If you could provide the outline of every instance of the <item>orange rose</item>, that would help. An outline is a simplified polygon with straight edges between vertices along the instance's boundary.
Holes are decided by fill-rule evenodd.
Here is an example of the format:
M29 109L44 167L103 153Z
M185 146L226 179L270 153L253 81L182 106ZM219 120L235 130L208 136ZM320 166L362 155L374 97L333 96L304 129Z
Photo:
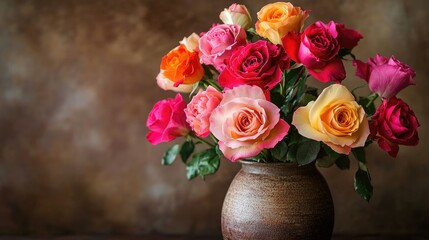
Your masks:
M257 13L258 21L255 26L256 28L256 32L261 36L267 38L272 42L276 44L281 44L281 38L285 36L289 32L300 32L304 24L304 21L309 17L309 11L303 10L299 7L295 7L290 3L281 2L277 2L266 5Z
M163 76L173 82L174 88L182 84L193 84L201 80L204 74L204 71L200 61L198 53L194 51L190 51L185 47L186 46L182 44L172 50L165 56L162 59L160 68Z

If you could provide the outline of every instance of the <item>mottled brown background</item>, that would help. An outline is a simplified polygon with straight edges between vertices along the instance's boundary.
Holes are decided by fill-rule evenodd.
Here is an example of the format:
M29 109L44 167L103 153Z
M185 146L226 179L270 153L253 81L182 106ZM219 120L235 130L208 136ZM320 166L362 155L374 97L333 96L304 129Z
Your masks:
M184 166L178 162L170 167L161 167L159 159L169 143L153 147L146 142L145 119L154 102L164 97L174 96L157 88L155 81L161 57L176 45L186 35L207 30L213 22L218 22L218 13L232 1L168 1L164 0L118 1L26 1L0 0L0 234L130 233L143 234L148 232L206 234L219 234L221 204L229 183L239 166L224 161L218 174L204 182L200 179L189 182L185 179ZM340 171L334 168L322 171L330 185L336 207L335 233L341 234L429 234L429 193L428 132L429 52L428 1L402 0L310 1L294 1L294 5L314 10L307 24L318 19L325 21L332 19L359 30L365 37L355 52L359 58L365 59L378 53L395 56L411 65L417 72L417 87L410 87L399 95L414 108L422 124L420 131L421 143L417 148L402 147L397 159L391 159L375 146L370 147L368 159L376 194L369 205L361 199L353 191L353 177L355 166L349 171ZM248 5L253 15L269 1L242 1ZM344 82L350 86L359 86L364 82L357 79L348 63L349 78Z

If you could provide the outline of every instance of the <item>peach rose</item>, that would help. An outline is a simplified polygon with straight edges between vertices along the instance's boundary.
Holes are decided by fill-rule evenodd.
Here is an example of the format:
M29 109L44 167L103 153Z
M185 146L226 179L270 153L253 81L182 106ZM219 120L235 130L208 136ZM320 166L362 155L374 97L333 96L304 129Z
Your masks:
M290 125L280 118L280 109L275 105L267 100L262 89L256 86L240 85L239 86L226 90L223 95L223 99L219 105L212 113L210 120L210 131L218 140L219 147L226 158L234 162L240 159L252 157L257 155L264 149L272 148L287 135Z
M291 3L279 2L267 4L257 13L258 20L255 26L256 31L259 35L268 39L275 44L282 44L281 39L283 37L289 32L300 32L304 24L304 21L309 17L309 11L303 10L299 7L294 7Z
M305 137L318 141L322 141L335 151L342 154L349 154L352 148L360 147L364 146L370 132L368 122L363 108L355 101L354 97L345 86L338 84L333 84L323 90L319 97L314 101L309 102L307 106L298 108L295 112L293 116L292 124L297 128L299 133Z

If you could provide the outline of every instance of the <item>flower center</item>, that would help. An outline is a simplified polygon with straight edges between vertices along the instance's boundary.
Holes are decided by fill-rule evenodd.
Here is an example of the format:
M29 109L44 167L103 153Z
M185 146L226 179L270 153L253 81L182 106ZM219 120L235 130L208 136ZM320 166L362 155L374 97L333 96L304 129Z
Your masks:
M258 71L261 65L263 57L261 53L257 52L254 53L254 54L246 58L244 62L242 63L241 70L244 72L251 72Z
M252 109L250 109L247 108L233 115L234 121L234 128L232 132L231 131L231 136L236 139L240 137L247 136L251 136L257 133L257 132L263 121L259 113Z
M342 136L351 135L358 130L359 126L359 116L357 107L351 102L346 102L344 103L337 104L328 109L321 115L321 119L325 130L334 135L338 136Z

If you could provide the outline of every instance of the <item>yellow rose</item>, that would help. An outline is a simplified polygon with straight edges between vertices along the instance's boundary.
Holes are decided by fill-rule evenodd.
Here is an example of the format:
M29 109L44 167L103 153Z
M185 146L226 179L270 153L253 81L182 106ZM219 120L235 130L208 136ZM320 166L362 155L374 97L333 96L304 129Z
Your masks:
M303 136L318 141L322 141L338 153L349 154L352 148L364 146L367 138L370 132L368 122L363 108L355 101L354 97L345 86L338 84L333 84L323 90L319 97L314 101L309 102L307 106L298 108L295 112L293 116L292 124L297 128L299 133Z
M285 36L289 32L300 32L304 24L304 21L309 17L309 11L303 10L299 7L295 7L290 3L281 2L277 2L266 5L257 13L258 21L255 26L256 27L256 31L259 35L268 39L275 44L281 44L281 38Z

